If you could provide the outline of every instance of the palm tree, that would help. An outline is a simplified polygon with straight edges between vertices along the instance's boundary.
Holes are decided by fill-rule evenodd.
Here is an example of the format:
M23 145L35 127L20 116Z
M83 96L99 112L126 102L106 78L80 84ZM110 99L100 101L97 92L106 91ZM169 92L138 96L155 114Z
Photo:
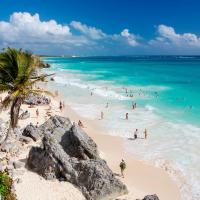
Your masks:
M37 67L36 62L33 55L29 52L19 49L9 48L8 46L0 55L0 92L7 92L7 96L3 100L1 104L0 109L8 108L11 104L10 113L10 127L8 133L13 129L17 126L20 108L27 95L31 93L36 94L43 92L49 93L46 91L34 88L35 84L40 81L44 81L48 75L41 75L37 76L35 72ZM6 139L8 137L7 133Z

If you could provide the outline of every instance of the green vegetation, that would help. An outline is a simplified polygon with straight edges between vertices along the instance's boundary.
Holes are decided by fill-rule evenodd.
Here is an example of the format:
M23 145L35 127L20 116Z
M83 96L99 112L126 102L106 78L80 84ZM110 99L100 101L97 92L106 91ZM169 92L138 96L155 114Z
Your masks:
M41 81L44 81L47 75L37 75L36 70L38 67L38 60L34 55L28 52L21 49L7 48L0 54L0 92L7 92L7 96L3 100L0 109L8 108L11 104L10 115L10 127L8 133L10 132L11 128L13 129L17 126L20 108L27 95L31 93L34 94L45 92L51 94L47 91L42 90L34 88L35 84Z
M13 194L11 190L12 184L12 180L8 175L6 172L0 172L0 196L2 199L3 200L16 200L16 198L15 194Z

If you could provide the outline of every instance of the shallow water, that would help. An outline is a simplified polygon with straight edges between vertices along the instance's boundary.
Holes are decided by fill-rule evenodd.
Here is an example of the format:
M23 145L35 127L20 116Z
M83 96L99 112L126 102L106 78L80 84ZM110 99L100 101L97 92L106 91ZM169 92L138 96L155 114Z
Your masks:
M98 119L102 110L105 114L105 120L99 122L105 128L109 134L121 136L125 138L125 146L126 150L136 155L141 159L148 160L155 164L163 167L175 177L181 189L185 199L200 199L200 159L199 155L200 137L200 57L174 57L110 57L76 58L44 58L53 66L49 69L45 69L49 72L56 72L55 81L56 85L66 97L71 107L84 117L92 119ZM149 140L139 139L134 141L127 138L133 137L133 132L137 127L139 130L139 137L143 138L143 132L146 127L149 134ZM137 108L132 110L132 102L137 102ZM124 119L127 112L129 113L129 120ZM105 107L108 102L108 108ZM192 191L193 196L190 197Z

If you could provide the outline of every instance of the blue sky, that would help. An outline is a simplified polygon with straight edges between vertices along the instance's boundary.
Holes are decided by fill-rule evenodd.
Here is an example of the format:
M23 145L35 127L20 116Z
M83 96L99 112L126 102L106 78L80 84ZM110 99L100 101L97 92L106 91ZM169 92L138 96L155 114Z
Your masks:
M25 48L37 53L50 54L55 54L86 55L118 55L159 54L200 54L200 1L196 0L113 0L50 0L46 1L36 0L29 1L23 0L2 0L0 6L0 48L7 46L12 46Z

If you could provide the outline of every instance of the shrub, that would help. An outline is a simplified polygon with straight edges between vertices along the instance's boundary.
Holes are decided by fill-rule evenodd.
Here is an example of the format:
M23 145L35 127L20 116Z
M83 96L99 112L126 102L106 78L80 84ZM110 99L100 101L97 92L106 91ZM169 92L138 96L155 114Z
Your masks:
M0 172L0 196L2 200L16 200L16 198L15 194L12 193L11 189L13 181L12 180L8 175L6 172Z

